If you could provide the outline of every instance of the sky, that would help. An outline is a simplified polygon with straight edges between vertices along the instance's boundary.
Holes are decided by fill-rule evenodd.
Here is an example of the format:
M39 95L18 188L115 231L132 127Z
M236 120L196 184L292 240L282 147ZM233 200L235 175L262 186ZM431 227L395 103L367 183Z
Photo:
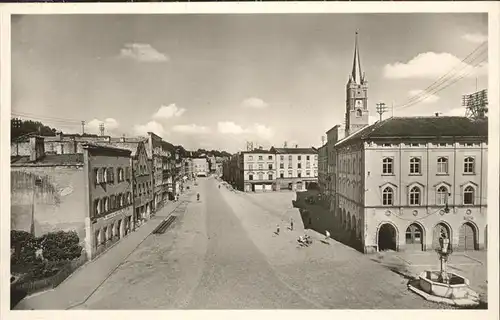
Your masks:
M379 118L375 111L376 103L383 102L391 109L382 116L433 116L436 111L444 115L465 115L465 110L461 105L461 96L487 87L487 14L400 13L382 14L238 14L104 15L29 15L12 17L12 115L39 121L68 133L82 133L81 121L85 121L85 132L97 133L100 122L105 124L105 133L114 136L143 136L151 130L173 144L180 144L189 149L201 148L226 150L231 152L246 149L246 140L265 147L297 144L301 147L321 146L321 138L332 126L344 123L346 84L352 68L355 31L360 32L358 38L362 70L368 81L368 100L371 123ZM441 82L443 89L423 95L421 91L448 74ZM461 61L468 56L467 65Z

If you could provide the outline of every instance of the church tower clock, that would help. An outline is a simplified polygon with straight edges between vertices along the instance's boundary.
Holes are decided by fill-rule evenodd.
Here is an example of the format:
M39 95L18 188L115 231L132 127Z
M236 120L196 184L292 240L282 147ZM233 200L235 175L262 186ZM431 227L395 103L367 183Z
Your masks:
M364 73L362 73L359 53L358 40L358 34L356 31L355 40L354 57L352 71L346 86L346 113L345 117L346 121L345 130L345 136L351 135L369 124L368 97L367 93L368 88Z

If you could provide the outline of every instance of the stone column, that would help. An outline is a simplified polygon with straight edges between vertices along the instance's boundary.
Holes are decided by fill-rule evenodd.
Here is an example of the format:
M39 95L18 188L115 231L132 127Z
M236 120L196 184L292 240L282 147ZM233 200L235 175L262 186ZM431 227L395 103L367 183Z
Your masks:
M123 238L125 234L125 226L126 222L125 219L121 219L123 220L119 220L121 221L119 230L120 238Z

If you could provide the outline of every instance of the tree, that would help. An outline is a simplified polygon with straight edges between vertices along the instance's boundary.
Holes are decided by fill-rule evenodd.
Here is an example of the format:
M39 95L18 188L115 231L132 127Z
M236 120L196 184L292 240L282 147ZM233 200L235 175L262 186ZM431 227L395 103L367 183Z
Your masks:
M43 125L41 122L28 120L25 121L17 118L13 118L15 119L11 119L11 140L14 140L24 135L32 133L47 136L56 136L56 129Z

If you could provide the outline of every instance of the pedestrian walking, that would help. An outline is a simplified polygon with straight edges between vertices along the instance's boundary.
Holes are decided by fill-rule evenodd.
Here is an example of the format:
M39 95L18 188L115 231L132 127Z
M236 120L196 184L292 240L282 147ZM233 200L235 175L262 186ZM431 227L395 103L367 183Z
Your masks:
M290 223L290 227L291 231L293 231L294 225L293 217L292 219L291 217Z
M280 228L279 224L277 226L276 233L278 236L280 232Z
M329 241L328 240L330 237L330 233L327 229L325 232L326 237L325 235L325 241Z

